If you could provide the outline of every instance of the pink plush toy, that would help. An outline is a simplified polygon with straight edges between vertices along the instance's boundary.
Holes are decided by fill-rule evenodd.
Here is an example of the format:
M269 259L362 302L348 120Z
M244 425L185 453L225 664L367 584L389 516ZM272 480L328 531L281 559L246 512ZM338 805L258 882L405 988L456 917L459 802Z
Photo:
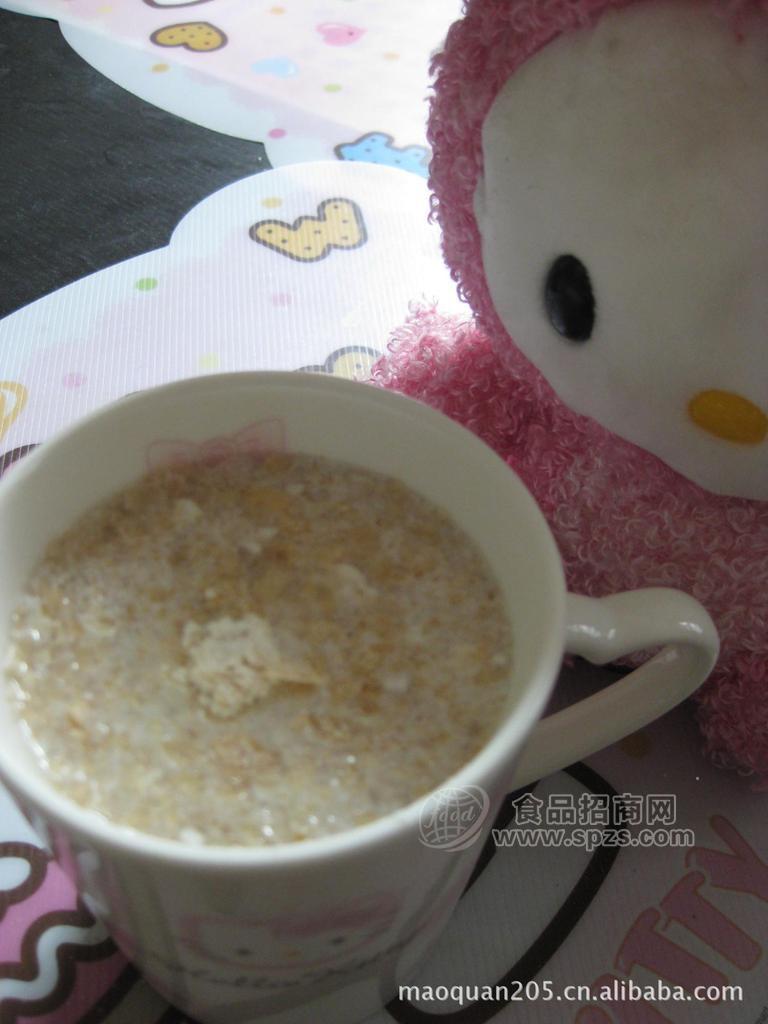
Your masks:
M595 596L640 586L667 585L690 591L711 611L721 633L723 652L713 675L696 696L707 749L719 763L757 775L757 785L768 785L768 174L768 2L715 3L705 0L468 0L464 18L454 25L433 65L437 73L430 123L431 185L448 265L477 318L469 325L422 308L398 332L372 380L434 404L481 436L520 474L542 507L558 540L571 589Z

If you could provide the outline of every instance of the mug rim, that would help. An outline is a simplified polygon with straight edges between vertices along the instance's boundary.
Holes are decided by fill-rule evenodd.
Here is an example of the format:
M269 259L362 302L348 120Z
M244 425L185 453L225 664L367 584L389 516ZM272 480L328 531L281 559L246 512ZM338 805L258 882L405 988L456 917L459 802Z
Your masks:
M418 830L420 811L428 797L445 789L480 787L505 763L509 772L545 707L556 679L565 646L565 609L566 589L563 565L554 538L539 506L516 472L481 439L443 413L418 400L369 384L312 372L269 370L223 372L175 380L126 395L96 408L55 433L0 478L0 516L7 493L37 468L39 462L50 456L53 448L101 420L108 420L116 409L177 392L220 386L286 386L291 389L319 389L366 395L365 400L398 408L449 434L474 460L484 462L483 472L494 478L494 496L502 501L505 488L525 510L525 522L529 533L535 532L546 557L538 567L538 576L549 591L548 605L552 619L547 644L540 650L516 704L477 753L446 779L414 800L367 823L339 832L303 840L258 846L239 844L191 844L155 835L114 822L98 812L82 806L58 790L40 773L31 774L13 764L0 743L0 781L63 829L91 843L140 858L179 864L204 871L262 867L278 869L308 862L315 863L359 853L401 833Z

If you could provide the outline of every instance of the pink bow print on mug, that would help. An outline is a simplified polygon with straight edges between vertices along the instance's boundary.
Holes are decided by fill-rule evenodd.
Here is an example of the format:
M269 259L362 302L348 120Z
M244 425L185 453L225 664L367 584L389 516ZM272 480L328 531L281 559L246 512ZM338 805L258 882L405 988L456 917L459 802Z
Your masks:
M261 456L285 451L285 424L281 418L272 418L251 424L229 436L216 437L200 442L177 439L158 439L148 446L146 456L147 467L151 468L199 462L206 465L215 465L236 454L247 454Z

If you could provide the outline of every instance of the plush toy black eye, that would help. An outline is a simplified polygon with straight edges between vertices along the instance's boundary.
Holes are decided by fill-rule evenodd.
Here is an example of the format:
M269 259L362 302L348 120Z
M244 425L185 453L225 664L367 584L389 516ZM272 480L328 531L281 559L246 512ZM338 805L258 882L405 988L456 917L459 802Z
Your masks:
M593 331L595 319L595 300L589 275L583 263L573 255L561 255L553 263L548 272L545 284L544 300L548 318L556 331L570 340L580 342L589 340Z

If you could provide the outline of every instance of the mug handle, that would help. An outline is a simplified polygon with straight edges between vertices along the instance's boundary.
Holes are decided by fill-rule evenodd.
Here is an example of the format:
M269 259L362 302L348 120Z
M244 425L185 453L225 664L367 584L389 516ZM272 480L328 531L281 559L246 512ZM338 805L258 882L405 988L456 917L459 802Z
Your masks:
M654 657L605 689L541 720L531 733L514 770L510 788L514 790L546 776L613 743L659 717L691 694L707 678L717 659L720 646L716 629L708 613L695 599L678 590L656 587L625 592L599 599L567 594L565 652L578 655L599 666L634 652L664 645Z

